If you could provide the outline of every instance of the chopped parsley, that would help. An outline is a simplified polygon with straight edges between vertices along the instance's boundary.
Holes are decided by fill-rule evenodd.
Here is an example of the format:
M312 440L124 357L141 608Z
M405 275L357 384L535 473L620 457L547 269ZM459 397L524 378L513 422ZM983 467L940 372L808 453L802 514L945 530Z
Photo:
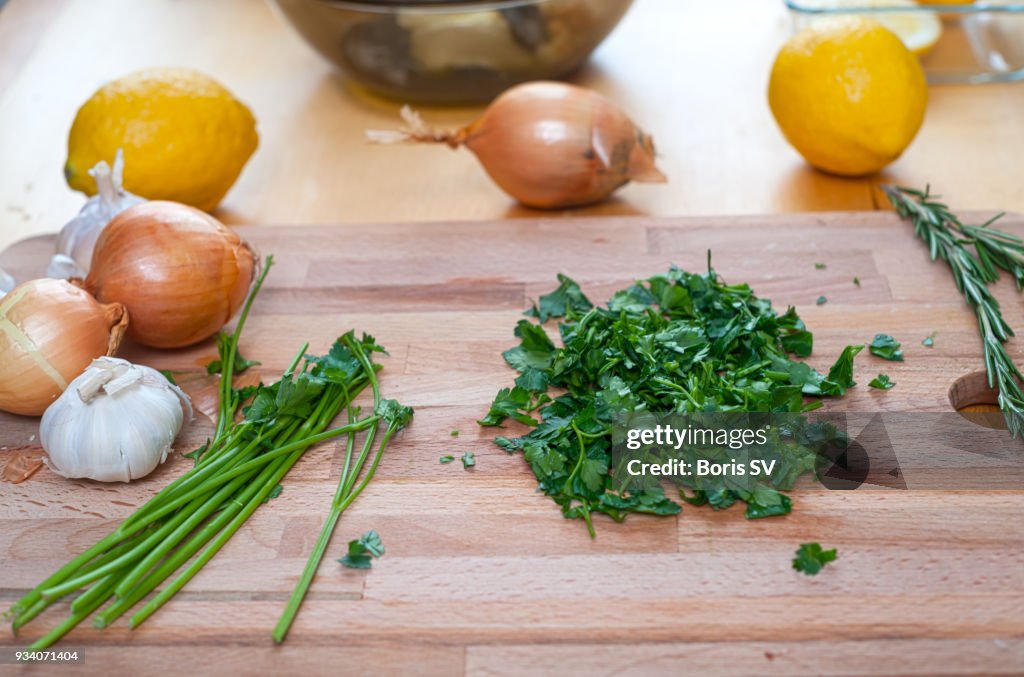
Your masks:
M795 553L792 563L792 568L807 575L817 575L823 567L837 558L837 549L824 550L819 543L806 543L801 545Z
M520 373L514 387L501 389L480 425L497 426L510 419L533 429L519 437L497 436L494 442L509 453L521 453L539 481L539 488L559 505L565 517L583 519L594 536L592 513L602 513L620 522L630 513L673 515L681 510L680 503L666 495L663 486L636 488L624 493L613 489L611 450L612 412L716 412L741 411L802 413L821 406L820 397L841 396L854 385L853 361L864 346L847 346L826 375L789 356L806 357L812 353L813 337L792 307L780 314L744 284L725 284L711 268L703 275L674 268L614 293L605 307L595 307L569 277L559 276L559 288L526 315L562 317L557 334L562 345L556 346L540 324L521 319L514 330L520 344L504 352L505 361ZM724 509L737 502L745 503L747 518L787 514L792 506L786 492L800 475L812 471L816 455L803 436L784 446L785 474L754 491L686 485L682 501ZM555 398L548 394L548 388L560 389Z
M869 346L869 350L871 354L890 361L903 361L904 359L900 343L891 336L886 334L877 334Z
M336 561L346 567L356 569L371 569L373 558L378 558L385 554L385 549L379 535L374 529L365 533L358 539L349 541L347 554Z
M869 387L885 390L890 389L896 385L887 374L880 374L869 382Z

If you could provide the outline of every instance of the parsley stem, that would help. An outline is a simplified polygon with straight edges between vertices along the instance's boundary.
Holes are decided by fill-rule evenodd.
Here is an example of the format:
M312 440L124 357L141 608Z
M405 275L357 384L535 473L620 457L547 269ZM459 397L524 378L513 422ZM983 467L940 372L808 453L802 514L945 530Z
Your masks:
M577 495L573 490L572 485L572 481L581 470L583 463L586 458L586 450L584 442L584 435L580 430L574 421L571 421L571 428L576 434L579 447L579 454L576 465L572 472L566 480L563 488L563 492L580 503L581 508L583 512L583 517L589 532L592 539L596 537L596 532L591 521L589 505L587 499Z
M772 360L763 360L765 361L758 362L736 372L735 376L737 379L762 370L772 365Z
M280 618L273 631L272 637L275 643L280 644L286 637L302 603L325 553L337 523L341 517L342 511L339 507L333 506L330 510L305 567L287 604Z
M255 471L236 477L211 495L196 499L181 511L181 515L188 518L180 521L174 529L154 547L126 574L122 577L115 590L116 594L119 598L126 597L137 582L160 560L198 527L211 514L222 507L239 489L253 478Z
M264 264L244 304L234 331L228 342L228 348L221 357L220 408L214 440L219 440L225 433L233 418L237 404L233 395L234 369L235 360L238 350L238 343L253 303L261 288L274 262L272 255L265 258Z
M362 420L294 441L262 454L212 478L206 483L174 499L146 517L143 524L156 520L212 488L252 470L257 469L278 458L302 448L314 445L344 434L353 434L375 425L380 417L369 417Z
M116 578L112 577L103 583L100 590L91 603L78 611L73 613L61 623L28 647L28 651L37 651L47 648L57 641L80 623L101 605L113 590L116 583Z
M373 420L373 425L368 427L358 456L353 460L355 441L355 430L351 432L346 443L345 460L330 509L301 575L272 633L274 642L279 644L285 640L319 568L337 525L343 513L362 492L372 479L391 437L405 422L391 418L391 412L383 407L375 367L370 361L364 346L350 333L342 337L342 341L359 363L372 389L374 415L364 420ZM387 418L388 424L368 469L363 471L374 443L380 420ZM349 405L348 416L351 427L356 415L354 409ZM364 478L357 484L361 474Z
M118 616L133 606L158 585L176 571L179 567L212 539L216 537L201 555L194 561L167 587L159 593L131 618L130 627L135 628L177 593L219 550L264 500L297 460L302 456L304 450L298 450L289 457L280 459L261 473L242 493L230 502L214 521L202 528L195 537L191 538L183 551L178 552L166 563L154 573L151 580L134 593L130 604L119 610Z

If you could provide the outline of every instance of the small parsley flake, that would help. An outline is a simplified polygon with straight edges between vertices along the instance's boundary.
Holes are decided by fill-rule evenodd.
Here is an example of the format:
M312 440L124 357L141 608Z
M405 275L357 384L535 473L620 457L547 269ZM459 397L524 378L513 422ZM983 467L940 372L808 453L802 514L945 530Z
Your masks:
M869 383L869 387L884 390L890 389L897 384L886 374L880 374Z
M874 355L890 361L904 361L901 345L898 341L891 336L886 334L878 334L874 338L869 347L870 353Z
M792 568L809 576L818 574L824 566L836 559L837 555L837 549L824 550L819 543L806 543L801 545L795 553L792 564Z
M373 558L378 558L385 554L385 549L379 535L374 529L367 532L358 539L349 541L347 554L336 561L346 567L356 569L371 569Z

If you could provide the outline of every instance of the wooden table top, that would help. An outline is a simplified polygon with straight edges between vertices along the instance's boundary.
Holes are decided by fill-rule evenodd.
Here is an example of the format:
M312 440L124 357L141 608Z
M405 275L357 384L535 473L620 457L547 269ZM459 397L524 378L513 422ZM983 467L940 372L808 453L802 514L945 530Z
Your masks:
M852 412L953 412L947 390L983 365L975 317L958 296L948 273L892 214L858 213L740 218L545 220L295 228L240 227L240 233L278 261L253 309L240 347L268 380L277 376L303 341L319 353L348 328L370 332L391 351L381 374L383 394L417 408L414 422L391 444L374 480L343 517L287 643L275 648L269 635L316 539L336 486L344 445L332 441L309 451L285 479L283 495L263 506L175 598L135 632L122 619L101 632L82 622L59 646L83 648L87 658L80 674L306 674L569 675L1020 674L1024 669L1024 490L937 489L832 491L812 487L794 492L792 515L747 521L741 509L684 508L681 515L663 518L633 514L621 525L599 515L595 541L541 492L521 454L509 455L491 443L493 436L524 431L517 423L499 431L476 426L498 389L510 385L515 374L500 358L528 301L552 289L559 270L573 276L596 303L632 280L666 270L670 263L701 271L708 247L724 280L748 282L779 309L794 304L815 336L811 365L826 370L844 346L886 331L904 343L905 362L887 362L864 351L855 362L856 387L828 407ZM22 485L1 484L0 559L0 609L99 538L191 463L176 453L152 475L127 485L65 480L44 468ZM196 372L217 352L209 341L189 349L157 352L126 344L123 357L159 368ZM388 553L364 573L335 563L349 540L372 528L382 534ZM797 545L811 540L839 550L839 559L816 577L804 577L789 565ZM20 271L45 262L54 240L40 237L0 254L0 264ZM0 448L38 445L36 420L0 414ZM37 638L63 618L69 605L63 600L24 628L18 640L0 628L0 651ZM1024 305L1010 280L996 289L1011 325L1024 327ZM190 450L207 438L211 425L198 422L184 430L176 450ZM439 464L439 456L475 452L476 468ZM898 384L887 392L866 387L881 370ZM987 450L1009 453L1024 443L1008 440ZM1004 226L1022 234L1024 221L1015 216ZM937 330L934 348L920 342ZM773 232L768 247L758 235Z
M102 83L132 70L153 65L188 65L217 77L252 107L259 121L261 145L218 215L233 223L304 224L489 219L537 215L514 204L489 181L470 154L437 147L372 147L363 142L363 129L394 126L399 104L357 94L260 0L178 1L174 0L9 0L0 13L0 249L28 235L55 231L81 207L83 197L67 188L62 177L67 132L78 106ZM763 213L876 208L868 181L830 177L810 169L784 141L768 111L765 90L772 58L790 30L781 0L639 0L577 81L611 95L655 136L671 184L630 186L615 200L577 214L658 215ZM918 186L930 183L960 208L1024 210L1024 185L1019 176L1024 141L1024 85L933 86L926 124L914 144L883 178ZM459 125L474 119L479 109L426 109L429 119L441 125Z

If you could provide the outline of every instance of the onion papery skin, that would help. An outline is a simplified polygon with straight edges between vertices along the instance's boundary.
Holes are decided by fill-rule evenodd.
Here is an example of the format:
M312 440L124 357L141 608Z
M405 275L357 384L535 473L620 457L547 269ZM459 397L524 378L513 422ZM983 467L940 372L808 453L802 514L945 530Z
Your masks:
M128 315L122 303L101 304L84 290L64 280L38 279L21 284L0 300L0 409L18 415L39 416L62 393L69 383L87 368L93 359L115 353L128 325Z
M630 181L664 182L666 177L656 168L653 141L615 104L597 92L559 82L533 82L510 89L491 104L481 118L454 136L454 145L462 144L477 156L485 170L501 189L525 205L540 208L570 208L599 202Z
M116 301L124 304L133 318L127 335L138 343L157 348L177 348L192 345L212 336L227 323L243 303L255 272L255 258L251 249L230 229L211 216L197 209L174 202L150 201L123 211L108 224L97 241L85 287L101 301Z

